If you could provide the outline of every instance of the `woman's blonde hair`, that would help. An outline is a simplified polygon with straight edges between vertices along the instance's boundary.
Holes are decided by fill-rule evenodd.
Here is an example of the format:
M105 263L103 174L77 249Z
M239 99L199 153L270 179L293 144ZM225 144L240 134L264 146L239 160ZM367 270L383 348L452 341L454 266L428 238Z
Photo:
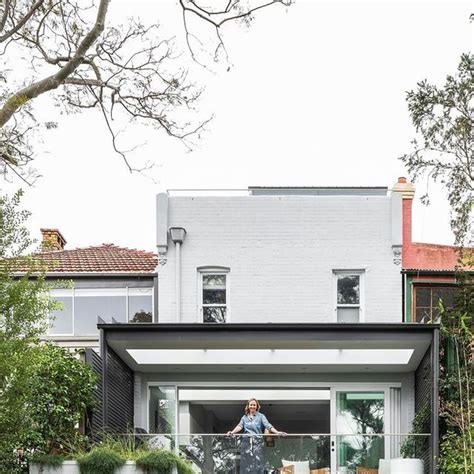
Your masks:
M248 415L250 411L249 408L249 406L250 402L255 401L257 405L257 411L259 411L261 407L259 401L255 398L250 398L247 403L245 409L245 414Z

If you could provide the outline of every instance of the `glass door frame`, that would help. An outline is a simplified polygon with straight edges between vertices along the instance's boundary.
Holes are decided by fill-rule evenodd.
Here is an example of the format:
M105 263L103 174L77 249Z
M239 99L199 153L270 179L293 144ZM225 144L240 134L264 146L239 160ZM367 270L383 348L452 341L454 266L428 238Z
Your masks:
M337 474L337 462L338 446L337 435L339 435L337 427L337 393L341 392L345 393L370 392L384 392L384 413L383 417L384 427L383 434L391 433L390 408L391 404L390 393L390 388L395 386L399 387L399 384L380 384L363 383L359 384L340 384L331 386L330 390L331 394L330 399L330 426L331 435L330 446L331 474ZM384 458L390 458L390 436L384 436ZM348 433L339 433L343 435Z

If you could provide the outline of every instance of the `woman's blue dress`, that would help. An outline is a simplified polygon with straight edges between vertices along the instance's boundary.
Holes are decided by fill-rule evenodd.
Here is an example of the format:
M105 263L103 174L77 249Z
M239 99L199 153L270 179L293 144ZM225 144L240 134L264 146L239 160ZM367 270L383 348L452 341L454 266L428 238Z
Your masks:
M239 425L242 429L243 436L241 446L241 453L240 474L263 474L265 462L264 455L264 439L262 435L265 429L271 430L272 426L268 421L265 415L257 411L254 416L248 415L244 415L240 420Z

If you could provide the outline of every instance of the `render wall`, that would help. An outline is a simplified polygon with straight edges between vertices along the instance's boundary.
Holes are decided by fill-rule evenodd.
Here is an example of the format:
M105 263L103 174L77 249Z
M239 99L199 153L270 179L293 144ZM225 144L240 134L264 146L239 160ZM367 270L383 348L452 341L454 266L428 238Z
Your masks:
M256 196L234 197L192 197L170 196L168 202L168 217L158 214L158 227L182 226L188 231L181 249L181 322L199 322L201 318L198 293L198 268L205 266L226 267L230 268L228 296L230 304L228 322L335 322L333 270L365 270L365 292L363 304L366 322L402 322L402 312L400 267L393 262L392 245L401 244L401 200L385 196ZM159 268L159 322L177 322L175 292L175 245L168 240L167 264Z

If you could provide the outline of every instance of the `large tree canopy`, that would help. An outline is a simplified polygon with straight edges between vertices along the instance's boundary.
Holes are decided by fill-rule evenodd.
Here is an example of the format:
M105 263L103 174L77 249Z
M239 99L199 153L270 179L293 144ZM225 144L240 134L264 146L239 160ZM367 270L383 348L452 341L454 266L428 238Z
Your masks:
M199 132L207 121L190 119L190 115L200 94L200 89L190 81L182 62L177 62L171 40L161 37L157 24L146 25L138 19L131 19L127 25L113 25L108 21L112 7L112 0L0 0L0 172L25 176L26 165L34 158L32 133L38 124L34 107L34 99L49 92L59 105L68 113L85 109L97 109L105 120L115 151L121 154L130 169L125 153L117 144L117 131L113 122L119 115L137 122L148 123L183 141ZM221 33L226 24L233 21L249 21L254 13L275 4L290 4L292 0L179 0L184 25L183 32L192 57L197 61L197 50L209 48L215 61L225 49ZM198 32L192 28L196 21L212 30L216 42L212 45L200 40ZM56 126L52 120L45 126Z
M430 84L427 80L420 82L415 90L408 92L407 97L408 107L413 124L419 137L413 141L414 148L412 152L401 157L414 180L426 176L441 183L446 190L452 215L451 224L457 244L464 244L471 238L474 182L474 129L473 125L474 115L474 54L463 54L459 64L457 74L448 76L443 87Z

